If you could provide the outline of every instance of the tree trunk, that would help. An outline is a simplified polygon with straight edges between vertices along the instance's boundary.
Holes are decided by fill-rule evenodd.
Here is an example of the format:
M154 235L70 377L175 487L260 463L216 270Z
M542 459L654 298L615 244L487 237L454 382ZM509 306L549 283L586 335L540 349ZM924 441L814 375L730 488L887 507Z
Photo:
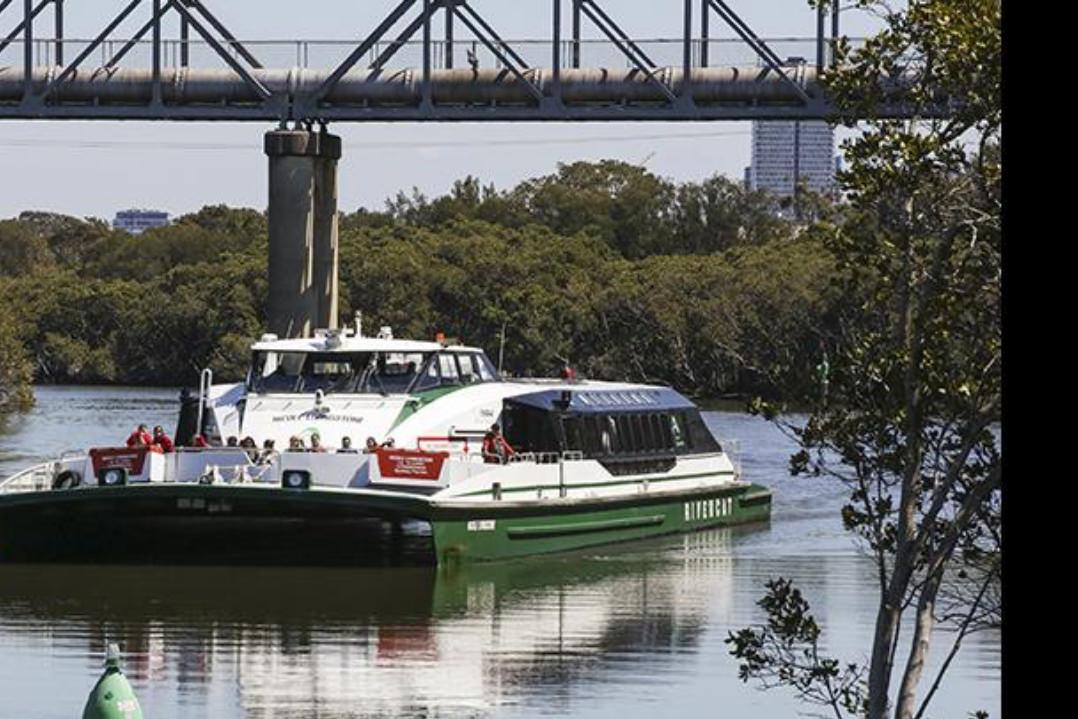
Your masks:
M885 719L887 713L888 703L889 684L892 672L892 659L890 650L899 625L901 614L901 602L891 602L885 597L878 609L868 680L868 706L867 719Z
M918 602L914 631L909 657L904 671L896 705L895 714L896 719L912 719L915 713L916 690L923 673L928 654L932 629L934 625L934 610L941 579L938 574L928 580L922 589Z

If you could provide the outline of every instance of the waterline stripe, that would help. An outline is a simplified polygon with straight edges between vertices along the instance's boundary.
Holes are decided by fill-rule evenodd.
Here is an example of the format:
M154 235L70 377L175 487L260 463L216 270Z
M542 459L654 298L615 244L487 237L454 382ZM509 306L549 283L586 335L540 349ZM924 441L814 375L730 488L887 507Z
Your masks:
M557 525L543 525L512 528L508 529L507 534L510 539L521 539L540 538L597 532L618 529L626 529L661 525L665 520L665 515L658 514L642 517L636 517L591 521Z
M656 478L644 476L611 482L604 482L569 484L565 485L566 490L621 486L622 485L640 484L646 481L650 483L657 483L708 477L727 476L733 476L733 472L707 472ZM532 485L521 487L502 487L502 493L521 492L529 492L543 490L559 490L561 485L553 484L551 485ZM457 495L447 496L441 499L449 500L468 497L490 495L492 490L484 489Z

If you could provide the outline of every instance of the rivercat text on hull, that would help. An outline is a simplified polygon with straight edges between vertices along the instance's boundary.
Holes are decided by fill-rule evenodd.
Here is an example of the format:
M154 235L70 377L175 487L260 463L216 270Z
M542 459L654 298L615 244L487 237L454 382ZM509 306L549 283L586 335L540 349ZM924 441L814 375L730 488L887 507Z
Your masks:
M130 555L152 560L214 561L222 546L246 548L249 558L270 562L274 546L316 538L327 543L325 555L346 560L358 538L346 530L361 519L379 518L397 526L415 519L428 524L436 562L500 559L769 518L771 492L741 480L733 462L706 427L695 404L668 387L572 379L504 380L480 348L394 338L388 327L372 338L355 331L319 331L314 338L280 340L269 334L254 344L246 382L216 385L206 370L197 396L183 396L174 452L151 446L108 447L70 454L25 470L0 483L0 560L103 560ZM226 446L237 438L253 438L255 446Z

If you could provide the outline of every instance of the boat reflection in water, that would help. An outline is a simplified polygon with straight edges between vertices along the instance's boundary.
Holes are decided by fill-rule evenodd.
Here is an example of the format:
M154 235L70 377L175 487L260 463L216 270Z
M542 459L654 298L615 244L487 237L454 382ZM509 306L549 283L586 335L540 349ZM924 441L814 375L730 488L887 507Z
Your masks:
M123 648L125 669L148 717L316 716L476 714L513 704L526 706L542 702L543 712L568 712L578 685L593 693L611 674L640 663L639 682L652 681L696 651L715 609L729 603L733 585L731 540L761 529L732 527L606 549L602 552L458 567L283 568L279 567L156 567L24 565L0 566L0 643L21 645L20 656L39 654L52 666L47 676L25 671L19 716L34 716L29 683L53 698L48 717L64 706L60 696L84 697L107 644L116 640Z

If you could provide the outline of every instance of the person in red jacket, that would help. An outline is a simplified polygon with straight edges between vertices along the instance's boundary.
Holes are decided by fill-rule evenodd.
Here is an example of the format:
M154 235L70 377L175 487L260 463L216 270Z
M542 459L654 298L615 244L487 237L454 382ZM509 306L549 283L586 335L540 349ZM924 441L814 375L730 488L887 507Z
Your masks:
M511 447L502 434L499 425L495 423L491 426L491 430L485 434L481 450L484 462L504 464L508 462L508 458L515 454L515 450Z
M136 447L149 447L153 442L151 435L149 433L145 424L139 424L136 430L130 434L126 441L126 446L131 448Z
M153 445L159 447L163 453L171 453L174 449L174 444L170 437L166 434L161 426L155 426L153 430Z

